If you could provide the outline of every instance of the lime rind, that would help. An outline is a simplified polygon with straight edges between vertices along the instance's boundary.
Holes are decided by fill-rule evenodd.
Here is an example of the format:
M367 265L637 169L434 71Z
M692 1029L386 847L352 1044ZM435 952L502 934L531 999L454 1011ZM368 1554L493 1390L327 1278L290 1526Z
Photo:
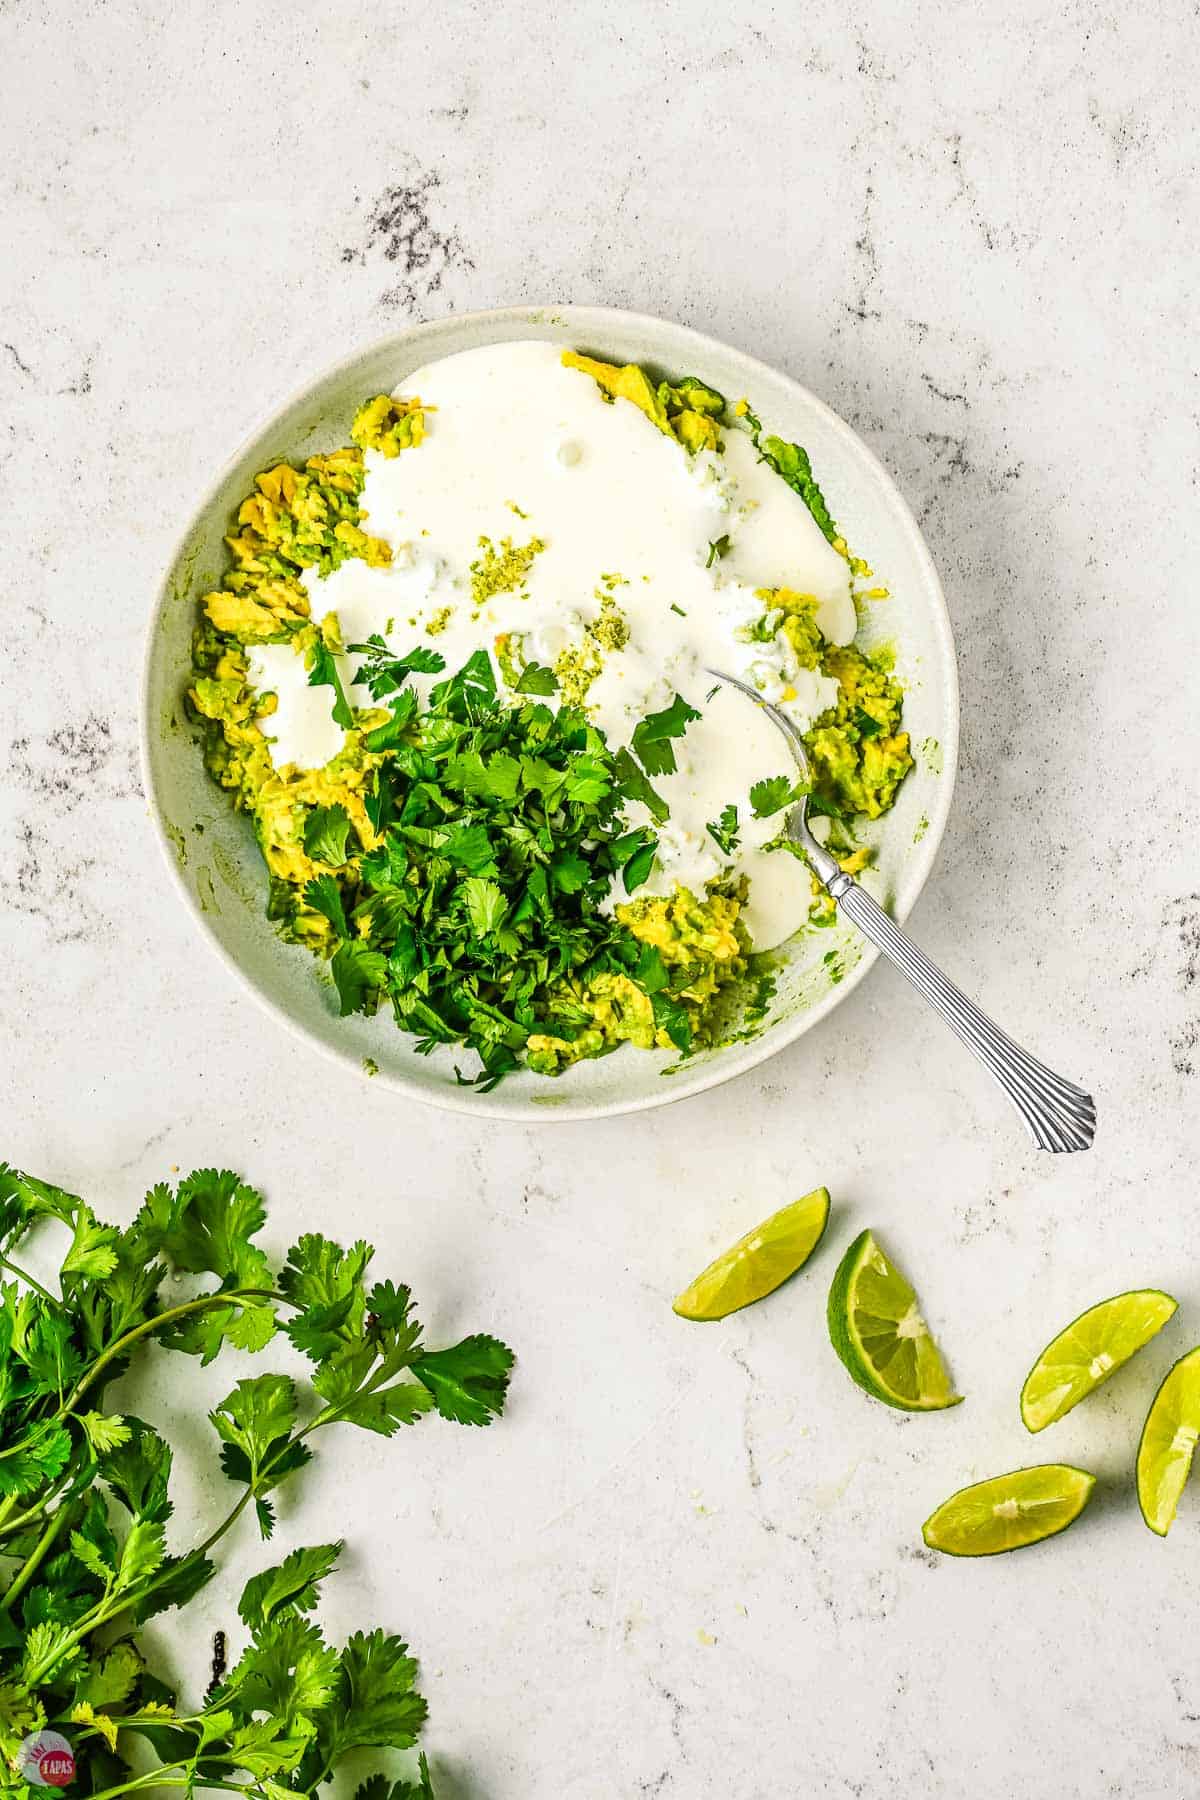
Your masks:
M950 1556L973 1557L1000 1554L1041 1542L1066 1530L1086 1507L1095 1485L1095 1476L1071 1465L1046 1464L1019 1469L961 1488L934 1510L921 1529L926 1546Z
M1136 1471L1139 1506L1147 1526L1159 1536L1167 1536L1191 1470L1196 1444L1200 1436L1200 1346L1182 1356L1168 1371L1151 1403L1139 1442Z
M858 1235L845 1254L831 1284L827 1308L828 1329L835 1350L854 1381L870 1395L901 1411L939 1411L960 1403L940 1353L919 1312L916 1294L904 1276L889 1260L868 1230Z
M1160 1289L1127 1290L1084 1311L1049 1343L1038 1358L1022 1386L1020 1401L1021 1419L1030 1433L1037 1433L1064 1416L1119 1369L1163 1328L1177 1310L1177 1301Z
M784 1207L750 1231L706 1267L696 1279L673 1301L673 1310L681 1317L700 1322L714 1322L767 1296L792 1277L808 1261L824 1234L830 1210L830 1193L823 1186Z

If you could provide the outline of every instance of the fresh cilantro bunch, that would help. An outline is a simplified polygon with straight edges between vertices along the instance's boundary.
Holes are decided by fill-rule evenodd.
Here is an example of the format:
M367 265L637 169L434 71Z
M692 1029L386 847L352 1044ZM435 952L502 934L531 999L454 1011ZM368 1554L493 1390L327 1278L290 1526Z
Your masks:
M277 1272L254 1241L265 1220L261 1196L229 1171L204 1170L151 1190L133 1223L124 1230L102 1223L81 1199L0 1163L0 1264L10 1277L0 1291L0 1790L33 1796L18 1772L21 1742L47 1726L67 1734L77 1759L76 1790L108 1799L147 1787L212 1788L268 1800L316 1793L350 1749L412 1747L426 1714L406 1644L380 1630L354 1634L342 1649L329 1645L310 1616L342 1546L336 1543L298 1549L247 1583L239 1607L246 1643L234 1666L197 1711L181 1710L168 1683L150 1669L136 1632L153 1615L191 1600L216 1572L211 1554L243 1512L252 1507L264 1538L273 1531L272 1494L310 1462L317 1432L346 1423L389 1436L431 1410L462 1423L485 1425L502 1409L513 1355L492 1337L474 1336L444 1350L426 1350L407 1287L368 1281L370 1245L343 1247L318 1234L301 1237ZM280 1333L313 1365L309 1384L272 1372L241 1380L210 1415L235 1499L214 1526L182 1553L166 1549L172 1448L151 1424L105 1408L106 1387L129 1368L148 1339L209 1363L226 1343L259 1352ZM70 1233L54 1293L14 1260L22 1238L44 1220ZM423 1759L419 1784L369 1781L359 1800L418 1800L433 1793ZM193 1275L195 1291L171 1305L158 1292L167 1274Z
M304 903L330 921L335 941L330 965L343 1013L372 1010L386 996L400 1027L419 1036L418 1049L463 1042L479 1054L485 1088L519 1065L526 1042L535 1033L572 1040L593 1021L583 998L590 980L605 970L628 975L653 996L662 989L657 958L650 985L641 979L645 948L602 906L616 877L631 894L653 867L657 839L648 827L626 828L623 807L639 800L660 823L668 810L649 778L675 770L673 742L699 714L681 698L637 723L629 747L612 753L604 736L574 707L551 708L532 697L515 706L501 701L491 658L481 650L433 690L421 710L408 676L445 669L440 654L422 647L399 659L376 637L351 649L367 659L358 675L391 716L365 736L367 750L382 757L365 807L380 842L350 868L349 819L341 807L323 808L310 818L305 847L336 869L306 883ZM525 690L539 696L555 690L553 672L531 664L520 677Z

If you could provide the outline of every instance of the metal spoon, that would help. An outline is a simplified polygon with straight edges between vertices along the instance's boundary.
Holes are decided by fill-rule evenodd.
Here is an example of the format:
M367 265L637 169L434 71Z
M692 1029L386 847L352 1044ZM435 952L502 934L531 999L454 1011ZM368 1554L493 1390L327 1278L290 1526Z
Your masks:
M784 827L841 911L900 971L992 1074L1021 1114L1037 1147L1056 1153L1089 1149L1095 1135L1095 1108L1091 1096L1047 1068L1007 1036L939 970L814 837L807 822L807 795L791 809ZM802 733L782 711L765 701L753 687L722 671L710 669L706 672L751 698L781 731L806 782L810 774Z

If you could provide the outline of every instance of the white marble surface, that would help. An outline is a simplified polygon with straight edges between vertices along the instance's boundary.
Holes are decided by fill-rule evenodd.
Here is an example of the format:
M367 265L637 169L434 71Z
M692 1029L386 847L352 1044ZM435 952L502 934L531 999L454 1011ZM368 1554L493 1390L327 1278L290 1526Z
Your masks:
M1200 1337L1196 1182L1197 961L1194 250L1197 234L1194 7L928 3L855 26L843 7L673 4L290 6L0 3L0 181L8 247L0 280L2 930L3 1153L125 1214L171 1165L233 1164L268 1191L277 1246L304 1224L370 1235L384 1267L413 1281L436 1334L496 1328L521 1355L509 1417L487 1434L432 1424L393 1445L346 1440L285 1521L290 1540L345 1531L354 1546L329 1614L404 1630L421 1656L438 1790L455 1800L927 1795L1162 1800L1200 1784L1199 1501L1190 1495L1166 1544L1141 1526L1128 1476L1143 1409L1167 1362ZM878 969L829 1025L750 1079L655 1115L590 1126L487 1127L417 1109L313 1059L244 1002L178 911L152 841L135 762L137 675L149 596L180 522L213 467L277 398L351 346L437 311L543 298L619 304L691 321L794 372L843 413L886 460L922 521L949 595L962 661L964 750L952 826L913 929L1014 1031L1097 1092L1102 1133L1090 1156L1054 1162L1027 1150L1002 1102L889 971ZM913 1272L969 1402L942 1417L892 1415L854 1391L826 1345L822 1298L839 1244L869 1221ZM1102 1477L1092 1512L1060 1542L992 1563L937 1562L920 1547L920 1519L956 1485L1045 1455L1084 1462ZM1144 1281L1178 1293L1182 1315L1137 1364L1035 1446L1014 1411L1021 1376L1045 1337L1084 1303ZM684 1325L668 1298L714 1249L817 1180L836 1196L831 1238L807 1278L724 1327ZM167 1636L190 1682L200 1680L208 1644Z

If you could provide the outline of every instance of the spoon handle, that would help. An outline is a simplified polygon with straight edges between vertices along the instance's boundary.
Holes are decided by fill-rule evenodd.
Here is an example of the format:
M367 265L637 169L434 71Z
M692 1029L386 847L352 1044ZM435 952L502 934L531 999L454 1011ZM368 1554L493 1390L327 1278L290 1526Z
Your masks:
M1095 1108L1091 1096L1054 1073L1006 1035L935 966L850 875L840 872L826 883L840 910L891 961L992 1074L1011 1099L1039 1148L1056 1152L1083 1151L1091 1146L1095 1132Z

